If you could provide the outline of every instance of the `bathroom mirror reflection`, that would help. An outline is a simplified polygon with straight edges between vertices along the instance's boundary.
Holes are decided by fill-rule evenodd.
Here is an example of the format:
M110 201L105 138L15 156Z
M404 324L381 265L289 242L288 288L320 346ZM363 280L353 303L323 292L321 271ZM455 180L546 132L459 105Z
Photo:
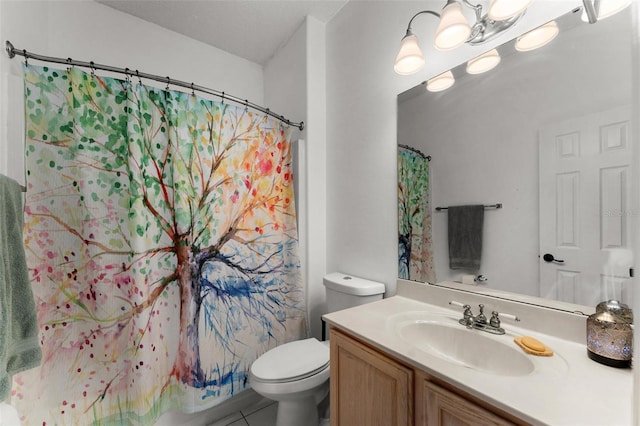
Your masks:
M607 299L617 299L631 305L630 270L633 264L630 236L638 216L631 196L632 20L630 7L622 12L591 25L582 21L578 10L556 19L561 33L549 44L532 52L517 52L512 41L499 48L501 63L484 74L468 75L463 64L453 70L455 85L438 93L426 92L424 83L398 95L399 278L436 283L471 281L478 291L498 290L589 306ZM478 269L451 269L448 240L448 210L437 207L499 203L502 208L485 208L482 226L481 263ZM415 193L428 191L428 200L417 200ZM472 281L480 274L486 281ZM432 160L420 160L420 153Z

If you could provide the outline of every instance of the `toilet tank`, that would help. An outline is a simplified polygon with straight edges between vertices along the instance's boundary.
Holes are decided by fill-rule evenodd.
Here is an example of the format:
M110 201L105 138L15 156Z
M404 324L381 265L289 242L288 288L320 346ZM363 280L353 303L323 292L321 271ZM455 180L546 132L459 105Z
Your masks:
M323 280L326 291L327 307L329 313L372 302L377 300L381 300L385 291L385 287L383 283L368 280L348 275L338 272L326 274Z

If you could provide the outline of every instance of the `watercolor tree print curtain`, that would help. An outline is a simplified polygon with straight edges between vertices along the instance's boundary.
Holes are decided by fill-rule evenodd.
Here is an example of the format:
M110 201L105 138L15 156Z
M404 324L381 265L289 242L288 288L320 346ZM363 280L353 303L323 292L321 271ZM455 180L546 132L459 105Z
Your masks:
M300 277L288 131L275 120L239 107L123 80L95 76L73 68L66 70L29 66L24 69L26 113L27 195L25 211L25 243L39 319L43 361L42 366L15 377L12 400L27 424L47 425L126 424L150 424L166 410L197 411L216 404L247 387L249 366L262 353L279 344L306 336L304 296Z
M398 240L399 246L398 265L400 278L425 282L435 282L435 274L433 264L429 177L429 160L422 155L409 149L399 146L398 151Z

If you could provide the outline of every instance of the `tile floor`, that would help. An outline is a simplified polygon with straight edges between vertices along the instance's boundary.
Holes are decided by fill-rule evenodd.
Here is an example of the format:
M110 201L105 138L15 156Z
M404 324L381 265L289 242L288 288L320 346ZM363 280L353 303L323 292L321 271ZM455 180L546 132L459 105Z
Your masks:
M274 401L263 399L257 404L232 414L209 425L210 426L275 426L276 418L277 405Z
M264 398L259 402L252 406L232 414L209 425L210 426L275 426L276 422L277 403L273 401ZM320 425L321 426L329 426L329 419L322 419Z

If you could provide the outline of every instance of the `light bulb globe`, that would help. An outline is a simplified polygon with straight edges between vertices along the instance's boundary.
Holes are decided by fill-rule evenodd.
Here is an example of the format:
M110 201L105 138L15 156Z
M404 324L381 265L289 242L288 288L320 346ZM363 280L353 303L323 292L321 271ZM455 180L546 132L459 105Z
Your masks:
M489 8L488 15L491 19L498 21L506 20L520 14L526 10L532 2L534 0L492 0Z
M427 81L426 85L426 89L431 92L439 92L447 89L453 85L455 81L455 78L450 70L437 76Z
M443 51L451 50L456 48L466 42L471 34L472 30L462 12L462 5L457 1L450 1L442 10L439 26L437 29L434 41L434 45L436 49Z
M394 64L394 69L397 74L404 75L409 75L414 74L420 70L425 64L425 60L418 44L418 38L408 30L407 35L402 40L401 47Z
M559 29L555 21L551 21L522 35L517 38L515 45L516 50L523 52L537 49L551 42L559 33Z

